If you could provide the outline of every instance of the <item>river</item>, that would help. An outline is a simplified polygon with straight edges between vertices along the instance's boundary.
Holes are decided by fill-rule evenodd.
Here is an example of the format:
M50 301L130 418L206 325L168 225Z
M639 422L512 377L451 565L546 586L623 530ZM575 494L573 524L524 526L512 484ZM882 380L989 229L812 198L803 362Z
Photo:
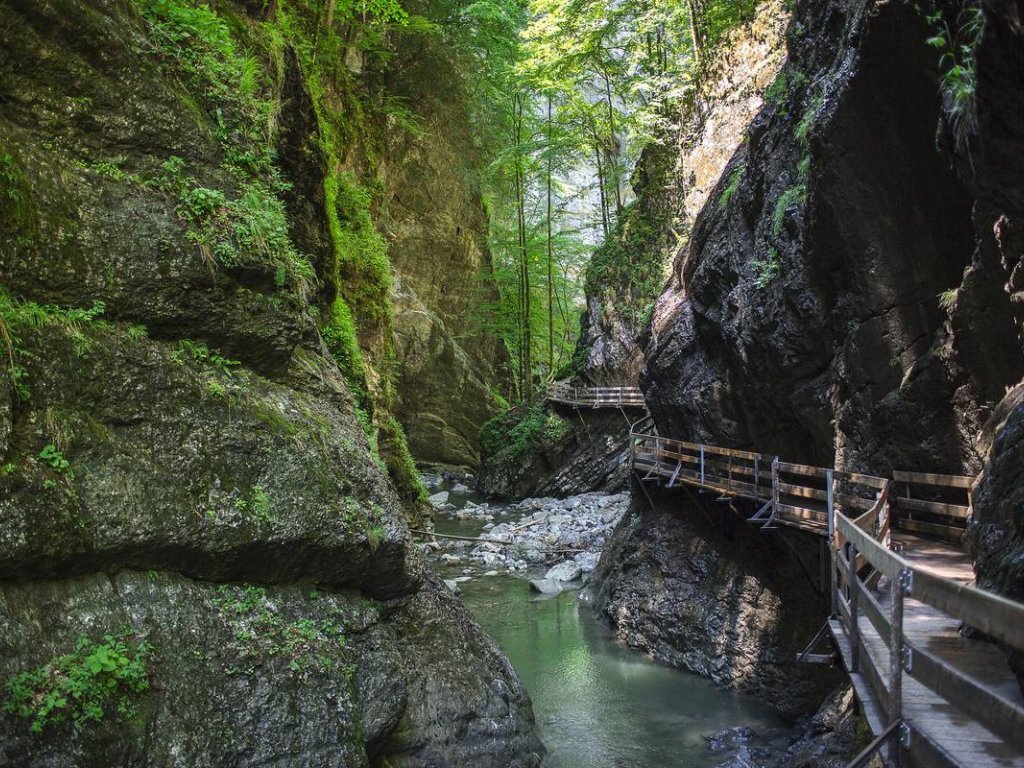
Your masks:
M658 665L614 641L609 630L596 619L591 606L574 589L549 598L531 593L527 579L509 575L475 576L461 585L463 601L507 655L531 695L542 738L550 753L545 765L551 768L665 768L669 766L707 767L720 765L729 758L731 751L711 753L704 735L744 725L765 737L784 738L785 726L771 709L751 699L719 690L701 677ZM438 515L437 531L478 536L481 524Z

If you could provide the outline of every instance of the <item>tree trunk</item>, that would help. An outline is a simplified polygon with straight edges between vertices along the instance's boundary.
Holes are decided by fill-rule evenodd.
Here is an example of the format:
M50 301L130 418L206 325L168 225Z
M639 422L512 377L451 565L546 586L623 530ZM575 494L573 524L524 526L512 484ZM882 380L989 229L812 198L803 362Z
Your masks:
M547 209L546 214L547 261L548 325L548 348L549 378L554 374L554 269L552 231L552 147L551 143L552 135L552 102L549 94L547 101L547 139L546 196Z

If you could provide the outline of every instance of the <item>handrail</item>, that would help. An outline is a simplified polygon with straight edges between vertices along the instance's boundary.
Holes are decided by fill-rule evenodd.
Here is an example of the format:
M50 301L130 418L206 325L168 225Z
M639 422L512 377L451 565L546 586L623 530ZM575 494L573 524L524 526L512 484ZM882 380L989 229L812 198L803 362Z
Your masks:
M643 480L668 478L668 488L678 481L765 503L750 520L771 528L777 522L827 533L831 564L832 635L836 638L859 696L875 698L880 708L871 723L879 736L857 760L887 744L889 763L898 767L902 749L922 759L944 753L944 733L925 720L914 720L920 689L915 688L907 710L903 700L903 676L908 676L937 697L1001 738L1005 744L1024 753L1024 706L1012 696L973 677L981 667L957 666L931 644L904 633L905 600L920 601L927 609L912 603L916 628L922 615L942 628L964 623L1013 648L1024 650L1024 604L946 577L890 550L891 529L901 521L892 511L902 500L908 513L918 511L939 515L960 509L947 495L966 491L970 505L971 477L895 471L890 478L787 462L765 454L667 438L654 433L654 420L647 416L630 426L633 468ZM880 575L889 579L888 601L874 594ZM898 494L905 484L920 486L924 499ZM866 641L862 633L876 633L881 640ZM946 514L947 519L964 519L967 515Z
M880 495L879 505L855 519L835 510L834 562L846 568L833 571L835 588L844 609L838 613L853 646L851 659L862 659L872 667L870 676L879 699L889 698L888 717L902 722L902 676L906 674L1024 752L1024 708L934 654L930 649L908 639L903 632L903 604L906 599L913 598L1014 648L1024 649L1024 605L991 592L945 578L925 567L918 566L889 549L865 528L871 517L881 511L883 499ZM890 658L888 691L884 687L882 670L875 669L870 653L859 653L860 633L856 625L860 607L885 643ZM861 583L857 574L861 560L891 580L891 617L887 622L878 604ZM934 744L935 737L916 728L916 732ZM850 596L848 600L841 599L844 582ZM851 549L848 557L841 554L845 544Z
M566 382L554 382L549 384L546 393L546 399L576 406L608 407L641 406L645 404L643 393L639 387L633 386L581 387L574 386Z

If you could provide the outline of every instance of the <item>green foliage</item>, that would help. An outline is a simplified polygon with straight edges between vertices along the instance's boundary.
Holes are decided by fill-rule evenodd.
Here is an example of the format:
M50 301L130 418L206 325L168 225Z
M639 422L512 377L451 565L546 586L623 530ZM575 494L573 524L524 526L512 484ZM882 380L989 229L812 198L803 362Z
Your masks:
M0 222L14 230L20 232L22 236L31 238L35 232L35 213L31 202L30 185L19 162L10 153L1 153L0 158Z
M35 302L15 299L0 285L0 340L6 352L8 377L18 399L24 401L32 397L27 363L32 356L23 346L22 333L47 326L58 328L70 338L78 355L88 351L92 343L90 332L105 330L110 326L100 318L105 310L104 302L96 301L88 308L63 308L53 305L41 305Z
M952 121L954 135L959 147L963 147L968 135L977 130L977 117L975 101L976 75L975 51L984 31L985 17L981 3L974 0L964 1L952 21L941 8L925 16L935 32L927 41L928 44L940 51L939 67L941 75L941 87L946 99L946 106Z
M779 71L775 78L764 93L764 101L768 104L781 104L788 95L788 84L786 71L784 69Z
M240 497L235 500L233 505L235 509L247 517L259 523L272 524L278 521L277 515L274 513L272 501L264 489L259 485L253 485L247 498Z
M180 364L191 361L210 371L218 373L228 377L232 376L235 369L241 366L242 362L224 357L211 351L208 346L200 342L184 339L178 342L177 349L171 353L171 357Z
M232 629L233 639L228 650L242 662L242 666L230 665L226 671L230 674L251 673L266 660L279 660L291 676L307 679L311 675L326 675L337 669L348 678L356 671L351 665L345 663L345 616L337 612L331 619L316 620L305 617L286 617L261 586L232 587L224 585L218 589L219 596L213 600Z
M573 424L554 413L549 413L543 404L536 404L529 407L520 407L499 415L486 422L481 429L481 442L485 455L492 457L499 456L505 461L516 461L522 459L539 446L543 444L552 444L563 438L571 432Z
M341 173L328 178L326 185L327 203L329 207L329 220L337 262L338 281L353 312L361 320L390 322L390 306L388 294L392 285L392 279L387 243L374 226L371 213L372 196L365 187L359 184L352 173Z
M772 217L772 235L777 238L781 235L787 211L795 205L802 204L806 196L806 184L801 182L786 189L779 197L776 202Z
M778 277L782 271L782 266L778 251L774 246L769 249L769 253L767 257L763 259L753 259L752 264L755 271L755 284L758 289L762 289L766 287Z
M717 207L720 211L725 209L740 185L746 172L746 164L741 164L732 170L728 177L727 182L720 195L717 202Z
M30 721L29 731L41 734L47 726L71 719L77 729L102 719L112 706L121 720L132 718L135 712L134 697L149 688L148 657L152 647L146 642L138 643L133 640L134 633L126 629L118 635L105 635L102 642L94 643L83 635L78 638L73 652L56 657L43 666L19 673L7 681L8 698L4 705L5 711Z
M402 427L395 418L389 416L380 423L378 441L381 455L389 473L401 495L406 501L425 501L428 495L408 447Z
M938 299L939 305L944 311L951 312L955 307L959 291L955 288L938 293Z
M209 263L227 267L264 264L273 269L278 288L289 286L301 294L308 293L316 277L307 257L296 250L290 239L285 209L280 194L288 189L275 162L271 128L274 109L260 63L237 44L226 21L208 6L180 0L133 0L152 29L150 37L154 52L183 76L206 107L224 153L225 166L241 187L237 196L199 185L195 180L184 175L184 162L174 156L167 161L151 186L177 195L177 213L190 224L188 235Z
M59 450L52 444L47 444L39 454L39 457L55 471L59 473L65 474L69 477L73 477L69 462Z

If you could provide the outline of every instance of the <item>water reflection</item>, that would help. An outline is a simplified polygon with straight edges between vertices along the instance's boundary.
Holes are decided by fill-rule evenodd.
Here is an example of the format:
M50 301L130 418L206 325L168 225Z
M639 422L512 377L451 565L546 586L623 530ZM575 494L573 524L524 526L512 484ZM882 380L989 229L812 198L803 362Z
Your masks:
M591 608L570 592L548 599L531 597L526 581L511 577L477 578L462 585L464 601L507 654L530 693L552 768L648 768L670 766L713 766L722 762L724 756L708 754L703 734L745 724L764 734L782 726L772 712L754 701L720 691L701 678L655 665L613 642L608 631L594 618Z

